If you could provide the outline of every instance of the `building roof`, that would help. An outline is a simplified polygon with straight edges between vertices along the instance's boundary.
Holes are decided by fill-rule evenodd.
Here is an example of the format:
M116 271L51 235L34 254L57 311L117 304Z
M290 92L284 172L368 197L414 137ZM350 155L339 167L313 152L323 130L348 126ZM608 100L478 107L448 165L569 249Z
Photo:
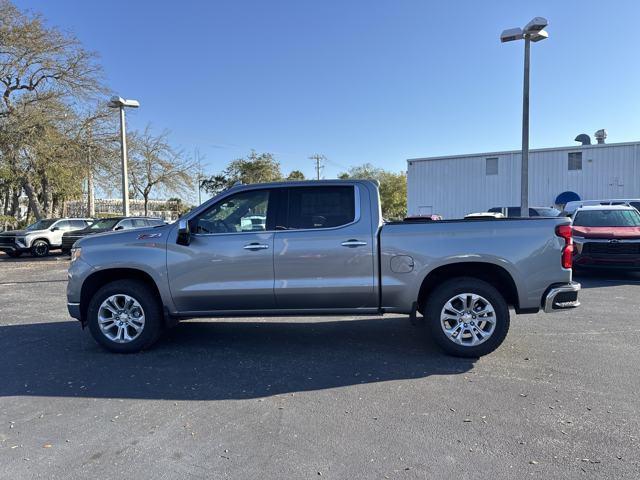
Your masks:
M536 149L530 149L529 153L553 151L581 151L591 149L640 145L640 141L636 141L632 142L626 142L584 145L579 145L559 147L552 147ZM509 154L520 154L522 150L518 149L519 150L495 151L491 152L471 153L466 154L428 157L411 158L406 160L408 163L417 162L452 159L469 158L481 156L493 156Z

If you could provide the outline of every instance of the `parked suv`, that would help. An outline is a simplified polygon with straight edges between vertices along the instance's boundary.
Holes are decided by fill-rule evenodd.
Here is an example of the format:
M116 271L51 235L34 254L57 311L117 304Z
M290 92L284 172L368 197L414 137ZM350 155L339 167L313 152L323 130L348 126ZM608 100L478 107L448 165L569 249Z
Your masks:
M3 251L12 257L19 257L22 253L29 252L35 257L43 257L48 255L50 251L61 247L63 234L68 231L83 229L92 223L93 219L81 218L64 218L62 219L42 219L30 225L24 230L17 230L0 233L0 251Z
M63 253L69 254L74 243L81 238L89 235L111 231L127 230L136 228L151 227L164 225L164 221L158 218L138 217L115 217L111 218L99 219L92 224L81 230L70 231L63 234L61 248Z
M635 199L610 199L594 200L572 201L568 202L565 206L562 214L566 216L572 216L575 214L576 210L582 207L591 206L623 205L628 205L637 209L640 210L640 199Z
M610 268L634 270L640 270L640 213L635 208L628 205L594 205L578 208L573 215L574 261L576 268Z

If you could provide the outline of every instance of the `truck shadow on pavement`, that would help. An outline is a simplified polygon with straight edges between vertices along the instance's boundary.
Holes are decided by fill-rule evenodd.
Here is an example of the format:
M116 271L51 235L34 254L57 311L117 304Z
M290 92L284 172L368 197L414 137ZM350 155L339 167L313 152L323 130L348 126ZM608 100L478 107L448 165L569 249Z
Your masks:
M97 346L86 331L81 331L77 322L63 322L0 326L0 396L38 396L194 400L246 399L370 383L464 373L472 368L475 360L449 357L441 353L423 331L410 326L406 317L390 318L379 318L321 322L194 321L182 323L168 332L153 349L139 354L121 355L108 353Z

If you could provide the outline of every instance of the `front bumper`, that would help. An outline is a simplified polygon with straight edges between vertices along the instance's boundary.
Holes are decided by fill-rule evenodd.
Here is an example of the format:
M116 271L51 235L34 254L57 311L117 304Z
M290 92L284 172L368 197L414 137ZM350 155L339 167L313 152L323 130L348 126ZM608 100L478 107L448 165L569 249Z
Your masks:
M579 307L580 303L578 299L578 293L582 286L576 282L571 282L566 284L554 284L549 288L543 298L543 309L546 313L550 313L562 310Z
M636 239L594 239L590 238L574 237L575 252L573 262L575 268L590 269L609 269L640 270L640 240Z
M67 308L70 316L78 320L82 320L81 318L81 314L80 303L76 303L68 302L67 304Z

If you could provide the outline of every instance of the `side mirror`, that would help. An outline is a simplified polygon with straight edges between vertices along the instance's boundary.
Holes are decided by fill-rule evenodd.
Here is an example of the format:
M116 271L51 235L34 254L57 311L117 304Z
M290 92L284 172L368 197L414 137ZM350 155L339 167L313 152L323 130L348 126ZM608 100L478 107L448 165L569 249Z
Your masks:
M190 243L191 238L190 237L190 229L189 222L185 219L180 219L179 221L177 235L176 243L181 245L188 246Z
M52 227L51 230L52 232L59 231L60 229L60 227L54 226L56 227Z
M124 226L121 225L116 227L115 226L114 231L124 230Z

